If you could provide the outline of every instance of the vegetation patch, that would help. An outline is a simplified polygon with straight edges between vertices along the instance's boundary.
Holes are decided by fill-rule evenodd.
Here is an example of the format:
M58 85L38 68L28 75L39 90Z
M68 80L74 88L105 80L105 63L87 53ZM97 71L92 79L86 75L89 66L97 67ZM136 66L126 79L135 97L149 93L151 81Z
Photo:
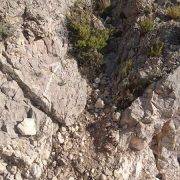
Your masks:
M156 41L150 48L150 50L148 52L148 56L151 57L157 57L161 56L164 48L164 43L160 41Z
M121 78L123 79L127 77L132 69L133 65L133 63L132 59L127 59L129 60L123 61L120 65L120 70Z
M82 65L90 66L95 67L100 67L103 62L103 57L102 53L103 49L107 44L110 34L110 30L105 28L97 23L101 23L93 14L91 10L86 6L81 4L75 4L75 6L71 8L71 14L67 17L68 19L69 36L71 44L73 45L72 50L73 55L77 58L79 64Z
M6 23L2 22L0 22L0 40L6 39L8 37L12 35L12 30L10 25Z
M138 22L140 29L142 33L146 33L150 31L153 31L155 26L154 24L154 20L151 18L146 18L142 20L141 20Z
M178 6L175 6L167 8L166 13L167 15L173 19L178 20L180 20L180 5L176 5Z

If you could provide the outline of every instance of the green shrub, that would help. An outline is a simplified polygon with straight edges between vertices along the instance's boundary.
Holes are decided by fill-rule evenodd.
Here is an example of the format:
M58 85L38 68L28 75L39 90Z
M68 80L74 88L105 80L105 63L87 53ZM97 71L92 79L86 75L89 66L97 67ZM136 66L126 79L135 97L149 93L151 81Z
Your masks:
M138 23L142 33L146 33L150 31L154 30L154 20L151 18L146 18L140 21L138 22L140 23Z
M76 5L71 9L71 15L67 17L68 19L69 37L71 42L73 46L73 50L74 54L77 58L80 64L87 64L95 66L100 66L102 63L102 53L101 55L102 50L107 44L107 40L109 39L110 31L107 29L103 29L94 27L93 22L93 15L91 11L87 8Z
M164 45L164 43L160 41L156 41L150 48L150 50L148 52L148 56L151 57L157 57L161 56L163 51Z
M0 40L5 39L10 36L12 35L12 30L10 25L6 23L0 22Z
M124 78L128 76L130 71L131 71L133 66L133 62L132 59L127 59L129 60L123 61L120 65L120 73L122 78Z
M180 19L180 5L176 5L178 6L175 6L167 8L166 13L167 15L173 19L178 20Z

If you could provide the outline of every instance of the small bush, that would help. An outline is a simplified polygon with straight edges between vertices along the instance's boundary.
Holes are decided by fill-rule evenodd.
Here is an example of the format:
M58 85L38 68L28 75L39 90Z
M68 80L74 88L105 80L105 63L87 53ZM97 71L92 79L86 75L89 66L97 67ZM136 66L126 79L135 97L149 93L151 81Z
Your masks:
M148 52L148 56L151 57L157 57L161 56L164 46L164 43L160 41L156 41L150 48L150 50Z
M138 22L140 23L138 23L142 33L146 33L150 31L154 30L154 20L151 18L146 18L140 21Z
M128 59L128 60L122 62L120 66L120 73L122 78L126 78L129 74L129 73L132 69L133 65L133 63L132 59Z
M93 22L93 15L91 11L86 7L82 7L77 5L71 9L71 13L68 17L68 21L69 33L70 40L73 46L73 52L80 64L80 65L87 64L87 65L100 66L102 63L102 55L101 53L103 48L106 46L108 38L109 38L110 32L108 29L99 29L95 27L94 26L92 20Z
M0 22L0 40L6 39L8 37L12 35L12 30L10 25L6 23Z
M167 15L173 19L178 20L180 20L180 5L176 5L178 6L175 6L167 8L166 13Z

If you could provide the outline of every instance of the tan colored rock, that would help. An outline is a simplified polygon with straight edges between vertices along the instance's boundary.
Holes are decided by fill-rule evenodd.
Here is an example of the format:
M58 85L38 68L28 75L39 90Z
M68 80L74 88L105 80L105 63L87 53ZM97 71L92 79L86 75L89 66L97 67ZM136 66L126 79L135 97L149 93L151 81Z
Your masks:
M6 168L7 164L2 161L0 161L0 175L4 173L6 170Z
M103 100L100 98L99 97L95 104L95 108L99 109L103 109L105 105Z
M139 151L145 148L145 144L144 140L141 139L137 137L132 137L130 141L129 147L133 150L138 151Z

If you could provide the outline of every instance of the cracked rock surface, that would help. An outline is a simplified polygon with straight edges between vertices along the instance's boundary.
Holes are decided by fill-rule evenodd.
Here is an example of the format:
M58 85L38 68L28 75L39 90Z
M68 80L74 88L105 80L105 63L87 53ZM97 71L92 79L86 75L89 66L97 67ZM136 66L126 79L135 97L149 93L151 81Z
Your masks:
M180 66L179 21L169 20L165 14L164 7L169 4L177 5L180 1L128 0L108 0L98 1L102 7L112 5L112 12L104 19L93 14L93 18L97 20L97 24L104 28L108 25L109 20L120 34L108 41L106 58L108 62L93 82L87 80L81 75L76 60L68 52L71 47L68 37L68 31L66 25L66 17L75 1L72 0L0 0L0 22L10 24L10 36L0 39L0 180L159 180L178 180L180 176ZM138 20L144 17L144 12L147 6L151 9L157 9L150 14L155 17L156 29L152 32L142 35L138 26ZM164 42L164 53L159 57L148 57L146 53L151 44L155 42L157 37ZM123 74L123 62L132 59L132 68ZM90 6L92 1L85 1Z

